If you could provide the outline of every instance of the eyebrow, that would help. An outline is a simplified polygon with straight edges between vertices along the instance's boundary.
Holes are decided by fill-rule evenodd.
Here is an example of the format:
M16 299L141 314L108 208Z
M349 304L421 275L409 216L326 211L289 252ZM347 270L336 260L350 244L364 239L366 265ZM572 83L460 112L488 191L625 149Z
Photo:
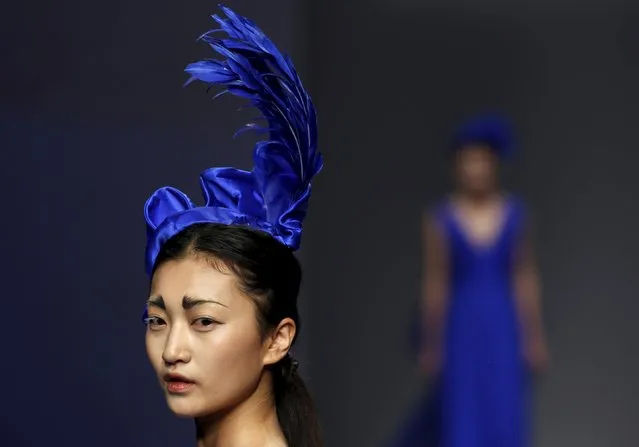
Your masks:
M204 304L214 304L219 305L223 307L228 308L228 306L216 300L210 299L196 298L188 296L184 296L182 300L182 305L183 309L188 310L199 305ZM150 305L155 306L163 310L166 310L166 305L162 296L157 296L149 299L147 303Z
M157 307L163 310L166 310L166 306L162 296L156 296L158 297L154 297L150 298L147 302L147 305Z
M196 298L188 296L184 296L182 302L182 307L186 310L192 309L194 307L203 304L214 304L219 305L223 307L228 308L228 306L216 300L210 299Z

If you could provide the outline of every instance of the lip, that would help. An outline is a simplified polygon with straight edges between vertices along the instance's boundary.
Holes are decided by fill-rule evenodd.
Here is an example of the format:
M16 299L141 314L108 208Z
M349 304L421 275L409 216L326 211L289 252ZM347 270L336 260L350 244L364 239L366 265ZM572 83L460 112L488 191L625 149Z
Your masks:
M173 394L184 394L190 391L195 385L194 381L182 375L173 373L169 373L164 375L164 380L166 384L166 388L168 393Z
M194 383L196 382L183 375L175 373L168 373L163 376L164 380L168 382L172 381L179 382L190 383Z

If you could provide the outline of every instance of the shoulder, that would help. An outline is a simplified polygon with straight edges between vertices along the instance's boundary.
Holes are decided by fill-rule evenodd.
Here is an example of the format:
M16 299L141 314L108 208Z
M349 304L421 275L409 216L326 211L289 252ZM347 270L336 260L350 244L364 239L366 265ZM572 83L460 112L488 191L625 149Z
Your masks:
M530 207L525 199L517 195L507 194L507 199L512 213L516 216L517 220L522 221L528 221L530 217L531 213Z
M533 207L523 198L516 196L511 196L512 217L517 233L529 236L533 233L536 226L536 214Z
M436 234L440 235L444 233L447 227L448 214L449 208L449 199L442 199L429 207L422 212L421 225L423 231L432 235Z
M437 201L427 208L422 212L422 222L429 222L435 224L440 224L445 221L450 211L450 207L451 199L446 197Z

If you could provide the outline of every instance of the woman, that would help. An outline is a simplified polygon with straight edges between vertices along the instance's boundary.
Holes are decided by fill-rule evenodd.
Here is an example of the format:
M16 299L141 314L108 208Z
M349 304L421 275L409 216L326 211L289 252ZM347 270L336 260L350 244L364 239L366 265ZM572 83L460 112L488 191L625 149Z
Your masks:
M186 70L193 80L226 87L226 91L248 99L260 110L268 121L269 139L256 145L254 156L255 168L250 172L229 168L209 169L201 175L201 185L206 201L205 206L196 207L185 194L171 187L161 188L152 195L145 207L148 238L146 258L151 287L145 315L147 352L172 411L177 415L195 419L198 447L321 447L320 432L313 404L289 351L300 330L297 299L301 278L300 266L293 253L299 247L302 225L310 195L310 180L321 170L322 158L317 149L316 122L314 108L291 63L253 23L223 7L226 18L214 17L228 37L219 39L209 32L203 38L224 60L207 60L189 65Z
M456 192L424 220L424 312L425 319L420 360L423 370L436 380L436 395L440 406L439 447L522 447L527 445L528 433L527 423L528 371L541 371L546 365L548 357L541 315L538 278L527 216L522 202L501 190L498 180L498 169L501 161L510 155L513 145L510 127L503 118L496 116L481 116L463 125L453 138Z

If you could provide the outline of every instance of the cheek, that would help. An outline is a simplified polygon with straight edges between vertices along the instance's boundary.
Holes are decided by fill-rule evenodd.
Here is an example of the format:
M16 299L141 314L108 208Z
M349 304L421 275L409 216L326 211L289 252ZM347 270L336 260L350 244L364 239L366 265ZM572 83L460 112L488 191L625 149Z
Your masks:
M197 351L194 357L202 393L198 396L199 401L191 411L195 410L199 414L215 413L238 404L252 395L258 387L263 369L262 360L262 344L257 330L249 330L237 327L219 327L217 333L211 333L204 337L199 337Z
M145 336L145 344L147 356L150 362L156 371L159 371L162 365L162 356L164 341L156 334L150 334L148 330Z
M231 380L238 375L255 374L256 369L261 369L261 342L258 331L254 328L243 325L229 325L218 328L217 333L210 333L211 337L203 337L202 343L206 345L201 351L205 354L202 359L206 363L200 366L209 371L214 371L227 376L227 380Z
M474 180L483 180L491 177L492 173L492 169L488 163L478 161L473 163L469 163L464 170L464 176L469 179Z

